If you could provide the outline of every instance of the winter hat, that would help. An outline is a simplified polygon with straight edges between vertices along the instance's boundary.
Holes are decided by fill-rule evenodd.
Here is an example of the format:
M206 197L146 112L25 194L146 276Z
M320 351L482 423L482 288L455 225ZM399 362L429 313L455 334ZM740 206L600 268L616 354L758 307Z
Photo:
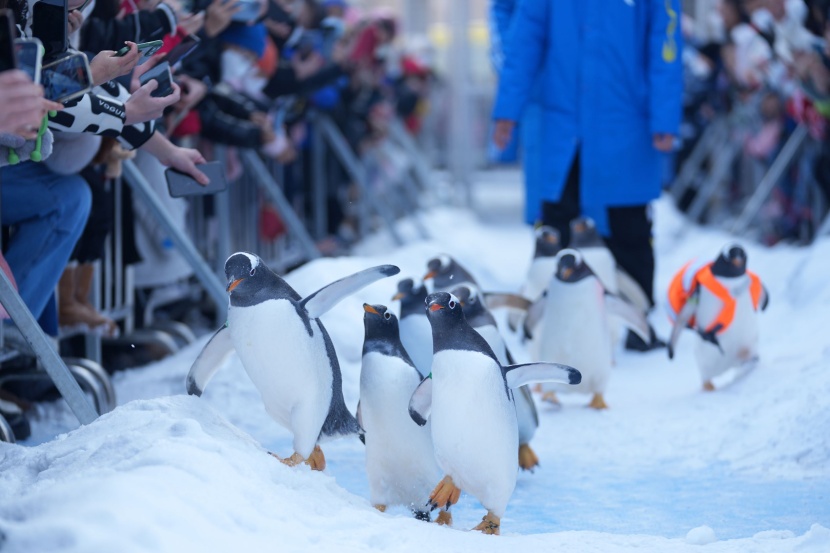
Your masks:
M239 47L253 52L258 59L265 53L267 30L263 23L258 23L253 25L232 25L220 34L219 38L221 42Z

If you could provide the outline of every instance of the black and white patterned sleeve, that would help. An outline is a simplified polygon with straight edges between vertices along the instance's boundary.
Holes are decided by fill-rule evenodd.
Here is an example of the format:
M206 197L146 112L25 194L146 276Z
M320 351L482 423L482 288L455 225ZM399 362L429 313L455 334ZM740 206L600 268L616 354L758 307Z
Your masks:
M124 146L130 149L138 148L150 138L154 131L154 123L150 122L131 125L125 125L126 111L124 105L130 93L120 85L113 81L94 88L90 93L64 104L64 110L49 119L49 128L55 132L90 133L119 139Z

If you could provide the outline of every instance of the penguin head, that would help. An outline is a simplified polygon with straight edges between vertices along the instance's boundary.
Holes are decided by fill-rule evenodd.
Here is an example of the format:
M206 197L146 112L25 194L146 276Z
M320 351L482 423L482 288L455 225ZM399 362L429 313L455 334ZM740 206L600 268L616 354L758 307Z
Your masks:
M447 275L451 273L456 264L452 257L446 254L441 254L427 261L427 266L428 272L424 275L423 280L428 280L440 275Z
M426 297L425 302L427 312L427 316L434 328L452 324L465 319L461 304L458 298L452 294L445 292L438 292L430 294Z
M365 336L366 340L374 340L387 338L394 339L398 339L399 335L398 320L396 316L388 310L387 306L381 305L372 305L363 303Z
M587 276L593 274L590 269L584 261L582 255L579 251L572 249L563 249L557 256L557 265L555 277L562 282L576 282Z
M725 246L721 251L718 257L713 264L711 270L715 276L730 277L736 277L745 274L747 262L747 255L744 249L738 244L733 243Z
M401 304L400 314L402 318L412 314L423 314L422 304L427 294L426 288L422 283L416 287L413 279L407 278L399 281L397 288L397 293L392 297L392 301L400 300Z
M535 235L536 239L535 246L535 252L534 257L554 257L562 248L560 235L557 229L549 226L541 226L536 230Z
M480 294L477 288L471 285L461 285L452 290L451 295L455 296L463 309L466 318L470 319L475 315L484 310L484 308Z
M571 237L569 247L575 248L594 247L601 246L603 243L596 229L595 222L589 217L582 216L572 220L570 224Z
M226 260L225 271L227 282L226 290L230 296L232 305L242 306L255 304L265 300L292 295L293 291L288 284L277 275L256 255L246 252L238 252L233 254Z

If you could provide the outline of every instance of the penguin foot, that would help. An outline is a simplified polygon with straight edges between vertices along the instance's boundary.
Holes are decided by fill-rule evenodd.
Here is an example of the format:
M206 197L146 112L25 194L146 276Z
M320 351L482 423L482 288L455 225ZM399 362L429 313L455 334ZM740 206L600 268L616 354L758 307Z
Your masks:
M542 393L542 401L547 403L560 409L562 405L555 392L550 391Z
M708 380L704 382L703 383L702 389L707 392L710 392L715 391L715 387L711 381L709 380Z
M519 462L519 466L524 470L530 471L532 472L535 467L539 465L539 458L528 444L520 444L518 452Z
M435 521L436 524L444 526L452 526L452 515L449 511L443 510L445 511L440 511Z
M382 505L378 504L380 505L374 505L374 508L380 512L383 513L386 511L387 507L386 505Z
M500 535L500 518L495 516L490 511L483 518L481 523L474 528L475 531L480 531L484 534L491 535Z
M301 455L295 452L291 456L287 458L283 458L272 452L269 452L269 454L276 458L282 463L288 466L292 467L297 465L301 463L305 460Z
M430 513L428 511L418 510L413 510L413 514L415 519L420 521L429 522L431 521Z
M595 393L592 398L591 402L589 403L588 407L598 410L603 410L608 408L608 406L605 402L602 393Z
M323 471L326 466L326 461L323 453L319 445L317 445L309 457L305 462L312 470Z
M427 503L431 510L442 507L448 509L453 504L458 502L461 493L461 489L455 486L450 476L445 476L439 484L433 490Z

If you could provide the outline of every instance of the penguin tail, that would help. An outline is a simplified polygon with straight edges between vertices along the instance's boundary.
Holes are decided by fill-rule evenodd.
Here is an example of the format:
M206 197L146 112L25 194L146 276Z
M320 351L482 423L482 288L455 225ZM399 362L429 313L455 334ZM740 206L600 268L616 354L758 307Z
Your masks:
M343 403L332 405L332 406L321 429L319 439L322 440L326 438L334 438L356 434L362 434L362 430L357 420L348 410Z

